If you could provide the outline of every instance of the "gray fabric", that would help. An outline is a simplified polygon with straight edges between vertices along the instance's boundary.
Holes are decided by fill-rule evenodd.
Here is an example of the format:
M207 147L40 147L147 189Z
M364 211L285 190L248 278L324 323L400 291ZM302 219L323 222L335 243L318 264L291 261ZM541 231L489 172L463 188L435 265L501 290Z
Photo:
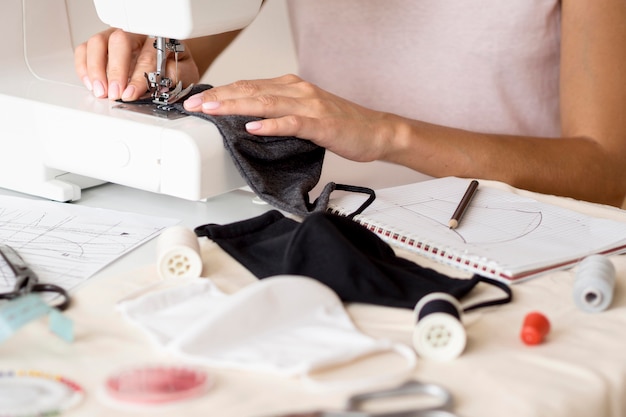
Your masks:
M244 127L247 122L261 119L245 116L232 115L226 116L214 116L186 111L182 105L184 99L170 105L176 111L204 119L215 124L223 138L223 142L240 174L257 196L278 209L300 216L305 216L313 212L326 210L331 193L336 189L346 187L331 182L326 185L315 201L310 202L309 193L318 183L321 173L325 150L309 141L293 137L262 137L249 134ZM190 96L212 88L209 84L196 85L188 95ZM152 102L150 97L125 104L148 104ZM356 192L374 193L370 190L361 191L354 187Z
M245 124L258 118L234 115L224 116L213 116L201 113L188 112L183 107L181 100L173 105L178 111L204 119L215 124L222 135L224 144L239 172L256 195L276 208L296 215L305 216L313 212L326 210L330 195L336 188L336 184L330 181L315 200L310 202L309 193L318 182L320 177L325 153L325 149L309 141L293 137L276 137L256 136L248 133L245 128ZM210 85L199 85L194 87L190 95L209 89Z

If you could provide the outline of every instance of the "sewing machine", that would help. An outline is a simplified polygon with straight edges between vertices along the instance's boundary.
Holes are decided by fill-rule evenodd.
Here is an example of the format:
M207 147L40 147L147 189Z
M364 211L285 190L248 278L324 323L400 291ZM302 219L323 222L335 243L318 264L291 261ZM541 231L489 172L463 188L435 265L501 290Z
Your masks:
M173 118L127 111L111 100L94 98L80 82L73 69L73 42L69 19L68 0L3 0L3 21L0 32L5 44L0 72L0 187L60 201L79 200L83 188L106 182L111 182L192 200L198 200L246 185L224 150L221 136L214 125L193 117ZM261 0L178 0L174 8L171 2L152 0L95 0L98 14L105 23L133 32L149 34L166 43L170 38L183 39L242 28L252 21L260 8ZM156 67L150 76L161 91L170 89ZM160 96L156 98L167 103L169 97Z
M130 31L155 36L160 46L155 51L156 56L166 48L177 49L176 43L167 44L169 39L182 39L241 28L253 20L259 10L261 0L179 0L175 3L161 0L3 0L3 20L0 31L4 44L0 72L0 187L59 201L72 201L80 199L82 189L106 182L110 182L191 200L200 200L246 185L224 149L221 136L211 123L192 117L175 118L155 116L153 109L169 100L176 87L163 79L158 66L148 77L153 90L165 86L166 96L157 95L152 106L142 107L144 113L125 110L124 106L106 99L96 99L81 83L74 71L73 49L76 44L109 25ZM424 176L409 169L379 162L354 163L327 152L321 179L312 196L328 181L370 186L375 188L422 180ZM81 35L76 24L88 32Z

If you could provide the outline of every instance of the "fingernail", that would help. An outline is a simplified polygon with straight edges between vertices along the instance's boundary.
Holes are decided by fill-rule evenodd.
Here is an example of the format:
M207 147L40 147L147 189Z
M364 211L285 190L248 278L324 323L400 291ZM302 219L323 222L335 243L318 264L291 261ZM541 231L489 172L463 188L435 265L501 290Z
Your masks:
M124 91L121 98L124 101L131 99L134 95L136 90L134 86L130 85L124 90Z
M201 95L197 94L188 98L184 103L184 107L187 108L192 109L201 106L203 101Z
M254 121L246 123L245 128L246 126L246 130L251 131L259 130L262 126L262 123L259 121Z
M202 104L202 109L205 110L214 110L220 107L220 102L217 102L213 101L211 102L206 102Z
M88 90L91 91L93 90L93 88L90 80L89 77L86 76L82 78L83 83Z
M96 97L101 98L99 97L104 97L105 93L104 85L99 81L95 81L93 84L93 92Z
M120 96L120 88L119 83L115 82L111 82L113 83L110 83L108 89L109 93L108 94L109 98L115 100L119 98Z

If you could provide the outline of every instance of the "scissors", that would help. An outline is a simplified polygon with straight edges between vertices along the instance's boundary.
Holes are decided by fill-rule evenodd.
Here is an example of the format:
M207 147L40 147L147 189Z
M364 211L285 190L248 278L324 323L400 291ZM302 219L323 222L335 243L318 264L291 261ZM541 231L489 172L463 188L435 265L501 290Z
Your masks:
M12 292L0 293L0 299L11 300L30 293L54 293L61 296L62 301L53 307L61 311L65 310L70 304L70 297L66 290L59 286L52 284L45 284L39 283L39 278L25 262L17 252L11 246L4 244L0 244L0 253L8 265L15 275L15 284Z
M415 380L411 380L391 389L370 392L354 395L349 398L343 410L329 411L315 411L288 413L269 416L267 417L457 417L451 410L453 406L453 399L451 393L446 389L436 384L424 383ZM368 412L363 410L363 404L386 398L390 399L406 397L412 395L434 399L438 404L423 407L415 406L409 409L405 409L397 411L381 412Z

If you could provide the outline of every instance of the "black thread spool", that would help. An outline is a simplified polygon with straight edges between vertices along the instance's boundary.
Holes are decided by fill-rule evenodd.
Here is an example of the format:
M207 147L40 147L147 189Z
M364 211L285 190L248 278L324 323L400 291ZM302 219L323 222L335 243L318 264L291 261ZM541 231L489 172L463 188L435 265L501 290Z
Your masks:
M461 321L461 307L457 299L446 293L437 292L426 295L418 302L414 310L415 326L413 334L413 345L419 356L428 359L443 361L451 360L459 356L465 348L467 339L465 329Z

